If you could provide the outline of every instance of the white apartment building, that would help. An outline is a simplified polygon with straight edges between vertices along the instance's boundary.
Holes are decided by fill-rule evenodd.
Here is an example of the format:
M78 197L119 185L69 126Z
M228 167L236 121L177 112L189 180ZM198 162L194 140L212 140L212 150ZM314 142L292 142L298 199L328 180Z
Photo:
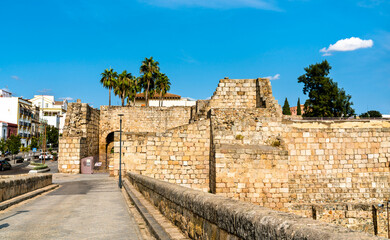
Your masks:
M0 97L0 121L13 124L17 124L17 134L21 137L21 141L22 145L27 146L30 144L32 135L31 134L31 129L32 123L31 125L32 113L32 103L28 100L17 97Z
M49 125L59 128L59 132L62 133L63 127L64 126L68 103L67 100L61 101L55 101L55 100L54 96L46 95L34 95L34 98L30 99L30 100L34 106L36 106L40 108L40 118L46 121Z

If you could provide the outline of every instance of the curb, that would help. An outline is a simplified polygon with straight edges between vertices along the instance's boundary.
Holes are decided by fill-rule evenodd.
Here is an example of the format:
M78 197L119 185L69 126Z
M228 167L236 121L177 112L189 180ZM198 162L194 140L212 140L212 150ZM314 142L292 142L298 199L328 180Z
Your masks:
M170 240L172 239L168 233L165 230L156 220L149 212L147 209L134 194L128 185L129 183L127 179L126 178L123 182L123 186L130 199L142 217L145 221L152 234L159 240Z
M32 198L36 196L44 193L51 190L56 188L60 186L57 184L51 184L51 185L35 190L13 198L0 203L0 211L2 211L16 204L20 203L24 201Z
M29 174L40 173L46 172L50 171L50 169L48 166L47 168L36 170L31 170L30 169Z

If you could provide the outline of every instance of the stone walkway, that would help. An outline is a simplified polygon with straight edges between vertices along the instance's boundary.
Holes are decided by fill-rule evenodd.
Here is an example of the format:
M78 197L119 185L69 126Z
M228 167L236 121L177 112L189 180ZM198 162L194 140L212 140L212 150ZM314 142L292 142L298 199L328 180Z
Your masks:
M113 178L109 178L107 174L81 175L71 175L55 174L53 177L53 183L59 183L61 187L48 194L29 201L25 203L0 213L0 239L141 239L139 230L133 216L129 214L124 198L118 188L117 183Z

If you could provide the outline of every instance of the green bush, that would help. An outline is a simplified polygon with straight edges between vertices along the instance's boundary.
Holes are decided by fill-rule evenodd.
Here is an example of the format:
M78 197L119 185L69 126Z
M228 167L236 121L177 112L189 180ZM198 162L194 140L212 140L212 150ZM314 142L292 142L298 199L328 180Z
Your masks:
M49 167L45 164L40 164L40 166L37 166L32 169L35 170L36 170L48 168Z
M30 165L37 166L39 166L44 165L42 163L30 162Z

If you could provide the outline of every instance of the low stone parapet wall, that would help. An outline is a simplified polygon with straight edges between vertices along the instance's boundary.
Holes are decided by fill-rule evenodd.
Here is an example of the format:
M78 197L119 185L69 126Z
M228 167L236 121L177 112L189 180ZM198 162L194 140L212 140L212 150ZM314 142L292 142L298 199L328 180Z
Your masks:
M0 202L10 199L15 197L44 187L52 184L52 174L39 174L35 175L29 175L7 176L0 176Z
M380 239L375 236L364 233L357 232L341 227L298 216L290 213L285 213L276 211L249 203L242 202L224 197L195 190L129 172L127 176L133 185L152 203L160 210L162 214L166 217L192 239L292 239L319 240L324 239L328 240L333 239Z

